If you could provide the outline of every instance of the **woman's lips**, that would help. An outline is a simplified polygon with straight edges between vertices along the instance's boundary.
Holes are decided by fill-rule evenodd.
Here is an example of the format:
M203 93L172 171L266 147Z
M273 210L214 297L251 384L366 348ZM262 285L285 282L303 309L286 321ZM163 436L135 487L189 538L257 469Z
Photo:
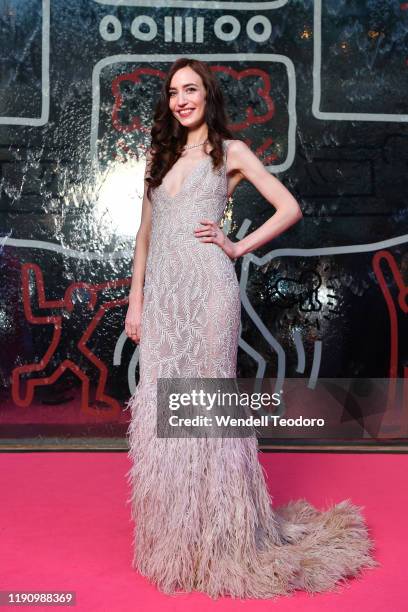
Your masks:
M179 115L182 117L186 117L190 115L195 110L193 109L185 109L181 111L179 111Z

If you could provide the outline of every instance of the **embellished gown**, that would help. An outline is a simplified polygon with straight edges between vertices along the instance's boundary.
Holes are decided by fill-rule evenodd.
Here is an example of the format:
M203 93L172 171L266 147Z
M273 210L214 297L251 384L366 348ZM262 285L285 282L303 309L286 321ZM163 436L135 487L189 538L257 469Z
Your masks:
M240 317L240 292L233 262L217 244L200 241L193 233L202 217L221 222L227 201L226 155L229 141L224 141L224 162L221 169L213 171L211 155L199 160L176 195L170 196L163 184L153 190L151 238L147 257L139 350L139 382L128 403L132 414L127 436L132 469L126 474L132 496L128 499L134 524L133 567L150 580L164 593L202 591L213 597L270 598L302 589L312 592L337 589L338 583L378 565L372 555L373 545L360 508L345 500L321 512L303 499L273 509L262 466L258 461L257 437L227 438L159 438L156 434L156 378L235 377Z

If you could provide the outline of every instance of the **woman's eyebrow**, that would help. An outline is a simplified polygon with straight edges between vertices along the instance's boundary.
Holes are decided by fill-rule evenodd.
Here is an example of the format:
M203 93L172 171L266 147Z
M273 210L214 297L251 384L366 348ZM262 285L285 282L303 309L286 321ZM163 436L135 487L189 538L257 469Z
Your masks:
M182 86L184 87L184 88L192 85L195 86L197 85L194 83L188 83ZM178 88L173 87L169 87L169 91L171 90L175 90Z

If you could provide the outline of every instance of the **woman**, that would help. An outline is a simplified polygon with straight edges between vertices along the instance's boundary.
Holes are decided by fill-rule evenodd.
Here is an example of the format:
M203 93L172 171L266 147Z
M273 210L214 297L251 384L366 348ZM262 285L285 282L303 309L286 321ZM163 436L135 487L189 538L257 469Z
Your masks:
M337 582L376 564L370 553L372 545L358 507L346 500L321 513L303 499L274 511L257 454L257 438L185 438L158 437L156 430L156 378L235 378L240 316L239 286L232 261L272 240L302 217L298 203L278 179L270 175L251 150L228 131L221 90L211 69L203 62L183 57L173 64L165 80L151 130L152 144L147 161L141 223L137 236L128 311L125 324L126 334L140 345L140 380L129 402L132 417L128 432L132 467L128 474L131 490L132 516L135 522L133 566L166 593L202 591L214 598L221 596L268 598L302 589L312 592L334 589ZM249 180L276 209L275 214L255 231L236 243L228 239L219 227L228 198L242 179Z

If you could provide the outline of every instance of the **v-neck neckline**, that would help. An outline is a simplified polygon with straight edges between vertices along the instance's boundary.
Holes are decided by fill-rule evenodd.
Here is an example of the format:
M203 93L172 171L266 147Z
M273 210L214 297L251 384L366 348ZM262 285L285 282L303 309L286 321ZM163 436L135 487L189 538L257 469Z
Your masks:
M199 160L194 166L193 168L183 181L178 191L174 195L170 195L168 191L162 180L161 186L166 196L171 200L175 199L182 193L188 182L194 174L197 168L201 166L203 162L208 162L209 158L211 161L212 159L210 154L206 154L204 158Z

